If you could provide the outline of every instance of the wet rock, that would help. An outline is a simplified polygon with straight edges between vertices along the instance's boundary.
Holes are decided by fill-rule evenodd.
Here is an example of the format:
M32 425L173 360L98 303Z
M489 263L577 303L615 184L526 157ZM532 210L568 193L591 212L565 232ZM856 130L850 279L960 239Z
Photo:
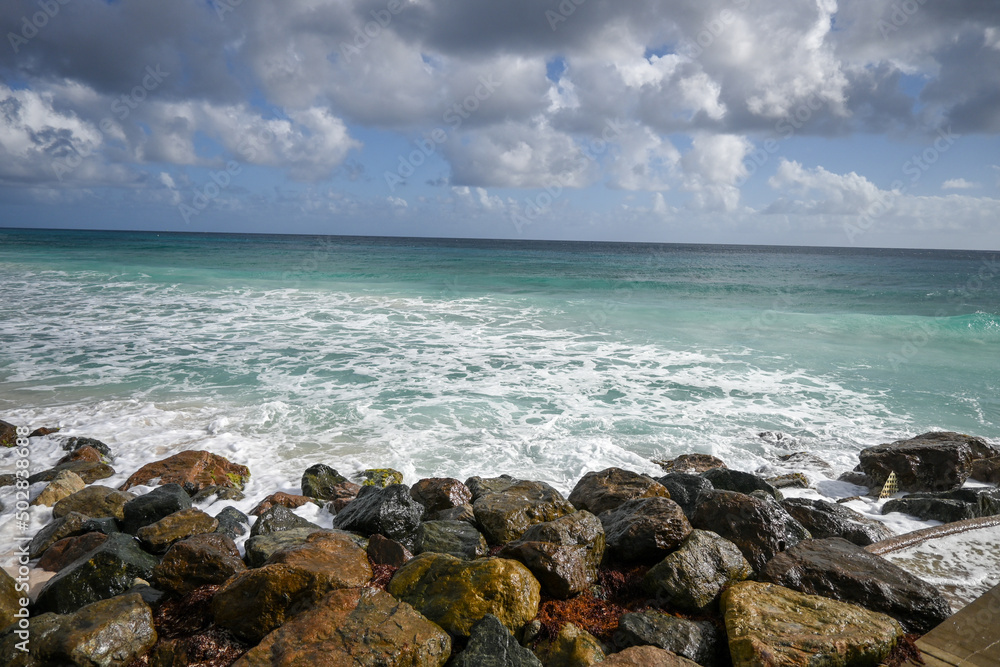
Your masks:
M229 461L223 457L205 451L195 450L187 450L160 461L147 464L131 475L122 487L123 491L137 485L149 485L154 480L159 480L159 484L179 483L190 496L209 486L217 486L230 487L242 490L250 477L250 470L246 467Z
M166 592L144 583L140 583L134 585L126 591L125 595L138 594L150 608L155 609L161 605L168 595Z
M30 438L35 437L40 437L49 435L54 434L60 431L60 427L39 427L30 433L28 437Z
M976 480L983 482L995 484L1000 484L1000 457L989 458L974 460L972 464L971 477Z
M758 433L757 437L771 444L785 446L794 446L797 444L797 440L793 437L780 431L764 431Z
M230 537L219 533L210 533L192 536L177 542L170 547L159 564L153 569L151 582L160 588L183 596L202 586L223 584L230 577L247 569L240 556L238 548Z
M22 608L22 599L27 605L27 593L17 591L17 582L2 568L0 568L0 629L4 628L8 625L16 620L16 615Z
M668 490L670 499L674 500L681 508L685 515L690 518L697 504L698 498L701 492L714 488L711 482L699 474L687 473L670 473L656 480Z
M416 553L430 552L443 553L466 559L472 559L485 555L488 550L486 541L482 534L467 522L459 521L429 521L421 524L418 530L415 545Z
M606 543L606 560L618 560L624 562L652 563L657 562L680 545L692 530L692 526L678 504L668 498L654 497L628 501L617 508L603 513L599 518L604 527Z
M487 614L472 626L468 643L465 649L454 658L448 667L542 667L542 664L532 651L520 645L499 619L491 614Z
M7 473L3 474L0 474L0 487L11 486L15 484L17 479L16 475L11 473Z
M802 470L827 474L831 473L833 469L831 465L820 457L808 452L796 452L791 454L779 455L777 458L787 466L796 468Z
M77 475L70 471L62 471L53 479L31 503L31 505L41 505L50 507L55 505L59 501L81 490L86 486L83 480Z
M78 558L100 546L107 539L107 535L95 531L81 535L64 538L56 542L46 550L38 562L36 567L51 572L58 572Z
M122 532L119 527L117 520L112 517L103 517L99 518L88 518L80 527L81 533L86 532L96 532L108 535L115 533Z
M476 521L473 506L470 504L464 504L459 506L442 510L425 515L425 520L432 521L432 520L451 521L461 521L475 525Z
M124 505L121 526L123 531L134 535L140 528L154 523L178 511L190 508L192 504L191 498L180 485L175 483L162 485L143 495L134 498Z
M215 518L196 508L188 508L174 513L138 530L137 536L146 550L158 554L166 552L171 545L178 541L194 535L214 532L218 527L219 523Z
M0 420L0 447L11 448L16 446L17 435L16 431L17 427L13 424L2 420Z
M899 491L915 492L922 491L945 491L961 487L971 474L973 460L1000 456L999 452L982 439L952 432L929 432L910 439L880 445L862 450L859 455L862 469L872 483L872 488L880 489L891 471L896 473Z
M616 508L630 500L653 497L670 497L666 488L648 476L617 468L610 468L597 472L587 472L576 484L568 499L577 510L585 510L596 515Z
M588 511L579 511L555 520L534 525L517 540L505 546L499 555L524 563L538 580L547 594L562 599L571 597L589 588L596 582L605 547L604 529L599 519Z
M411 497L423 506L427 515L441 511L451 509L471 503L472 497L471 491L459 480L451 478L426 478L420 480L410 488Z
M696 663L665 650L652 646L635 646L610 655L601 663L602 667L695 667Z
M136 578L148 579L158 560L141 550L134 538L123 533L116 533L109 536L102 544L64 568L47 582L38 595L34 608L35 613L51 612L64 614L74 612L84 606L100 600L110 598L128 590Z
M882 523L876 520L870 519L855 511L838 504L816 499L798 498L790 498L782 501L782 507L809 531L814 538L841 537L860 546L866 546L893 536L892 531Z
M94 438L84 437L69 437L62 445L62 450L70 452L75 452L85 447L93 448L109 460L113 458L112 450L103 442Z
M700 474L708 470L716 468L725 468L726 464L720 459L711 455L694 453L696 454L685 454L667 461L654 461L666 472L671 473L676 472Z
M697 622L680 618L654 610L622 614L614 639L615 645L621 648L650 645L669 651L706 667L712 667L720 660L719 652L720 644L718 634L711 622Z
M565 500L558 491L544 482L530 481L516 481L501 492L486 493L478 497L473 504L474 514L488 542L494 545L504 544L519 538L531 525L553 520L576 511L572 504Z
M985 517L1000 514L1000 490L993 488L962 488L949 491L934 493L914 493L901 498L888 501L883 506L882 513L903 512L924 520L939 520L947 523L968 518Z
M303 474L301 481L302 492L305 496L322 500L330 500L334 498L333 491L334 487L349 480L332 468L324 464L315 464L307 469Z
M571 623L566 623L555 637L541 640L536 644L535 651L545 667L584 667L603 662L606 656L598 640L589 633Z
M245 495L240 489L215 485L211 485L203 488L192 495L191 499L193 503L199 503L208 502L213 496L216 501L240 501L244 499Z
M464 482L472 495L472 504L480 497L489 493L499 493L522 480L520 480L504 473L498 477L488 478L484 478L477 476L471 477Z
M495 615L509 630L515 631L537 615L540 598L540 585L528 569L517 561L495 558L467 561L443 554L424 553L415 557L397 571L385 589L395 597L406 602L454 636L468 636L473 625L488 613Z
M714 490L703 493L690 522L696 528L714 532L736 545L755 571L759 571L769 560L795 543L794 535L809 533L774 501L769 502L760 498L732 491Z
M809 483L808 479L803 473L794 472L767 478L764 481L776 489L791 488L809 488Z
M235 540L236 538L246 534L249 529L249 517L234 507L228 505L216 515L219 525L216 531L226 535Z
M401 472L388 468L378 468L363 470L360 476L362 486L374 486L380 488L384 488L391 485L403 484L403 476Z
M87 484L91 484L97 481L113 476L116 472L112 467L104 463L80 460L60 464L54 467L29 476L28 481L32 484L42 481L48 482L53 480L58 474L64 471L74 472Z
M110 459L95 448L90 446L83 446L62 457L56 464L59 465L74 461L83 461L97 463L109 463Z
M29 558L34 559L39 557L56 542L64 538L81 534L88 531L83 530L83 525L90 519L87 515L77 512L70 512L64 516L51 522L41 529L33 538L29 545Z
M92 518L112 517L118 520L123 519L123 507L125 503L134 498L134 494L99 485L92 485L74 493L56 503L53 507L53 518L60 518L72 512L78 512Z
M752 665L780 665L794 667L812 665L850 666L857 665L877 665L888 656L902 633L902 628L890 617L841 602L811 595L807 595L771 584L747 581L735 584L723 593L722 601L730 652L734 667L748 667Z
M275 505L261 513L257 518L251 528L250 535L255 536L302 528L308 528L314 531L322 530L319 526L295 514L292 510L280 505Z
M315 607L298 615L264 638L262 642L234 663L234 667L275 667L303 665L390 665L398 667L440 667L447 661L451 651L451 638L437 626L403 603L381 590L353 588L332 592L318 602Z
M726 468L714 468L701 474L710 481L715 489L734 491L746 494L750 494L755 491L762 491L780 500L780 494L774 487L763 479L753 474Z
M412 498L407 487L401 484L396 484L381 488L373 486L364 488L357 498L334 517L334 527L339 529L359 532L368 536L378 533L401 543L409 549L413 549L417 529L424 511L424 507Z
M370 538L366 551L370 562L374 565L388 565L396 568L400 567L412 558L413 554L404 546L379 534L375 534Z
M298 528L250 537L245 544L246 562L250 568L261 567L273 553L288 548L304 544L309 536L318 531L314 526L305 528Z
M753 575L753 570L736 545L712 532L694 529L680 547L647 572L643 581L644 588L663 606L691 613L709 613L716 608L721 592L733 583L745 580Z
M313 499L303 495L294 495L281 492L277 492L266 497L250 511L251 515L256 516L276 505L279 505L289 509L294 509L314 501Z
M855 604L894 617L909 632L924 634L951 615L951 609L939 590L881 557L873 554L841 538L828 538L803 541L786 552L779 554L760 571L758 579L799 591Z

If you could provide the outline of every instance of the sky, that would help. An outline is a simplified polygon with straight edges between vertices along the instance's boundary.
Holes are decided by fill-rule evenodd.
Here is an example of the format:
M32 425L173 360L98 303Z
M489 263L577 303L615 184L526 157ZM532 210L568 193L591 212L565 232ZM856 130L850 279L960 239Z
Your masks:
M2 0L0 21L0 227L31 227L803 245L1000 249L1000 0L75 0Z

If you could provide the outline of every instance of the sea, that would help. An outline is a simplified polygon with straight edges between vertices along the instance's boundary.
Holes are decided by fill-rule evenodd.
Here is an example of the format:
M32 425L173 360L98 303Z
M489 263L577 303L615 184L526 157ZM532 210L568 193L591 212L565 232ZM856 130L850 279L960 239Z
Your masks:
M60 427L59 434L32 439L32 470L42 470L59 459L66 436L98 437L114 450L117 476L102 483L117 485L144 463L187 449L205 449L251 468L247 505L277 490L298 494L301 472L314 463L326 463L349 477L367 468L394 467L411 484L421 478L504 475L545 481L567 494L584 472L616 466L654 475L662 474L656 462L692 452L712 454L741 470L781 470L780 456L798 451L815 453L830 469L808 471L816 493L836 497L865 490L835 480L857 464L860 449L934 430L962 431L1000 444L1000 252L882 249L0 229L0 419L31 428ZM49 519L46 508L31 508L35 529ZM0 452L0 473L14 469L14 456ZM11 521L14 503L8 502L0 526ZM901 516L897 528L920 527Z

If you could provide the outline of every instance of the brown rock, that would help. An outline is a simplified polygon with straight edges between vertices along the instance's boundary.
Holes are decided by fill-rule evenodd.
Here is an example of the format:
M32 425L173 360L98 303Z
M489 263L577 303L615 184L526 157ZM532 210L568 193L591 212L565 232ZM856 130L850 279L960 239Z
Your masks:
M598 640L586 631L570 623L566 623L556 637L540 641L535 648L535 652L545 667L587 667L596 663L603 663L605 656Z
M209 486L233 487L242 490L250 476L250 470L245 466L235 464L220 456L205 451L190 450L181 452L163 460L145 465L130 477L121 488L125 490L137 485L147 485L153 480L159 478L158 484L178 483L191 495Z
M972 468L971 477L979 481L996 484L1000 484L1000 457L994 457L992 458L975 460L972 464Z
M615 559L627 562L655 563L680 546L691 532L692 527L680 506L669 498L652 497L631 500L611 510L602 513L599 518L604 527L607 559Z
M152 524L140 528L136 534L145 549L154 553L163 553L175 542L193 535L214 532L219 524L218 520L197 508L188 508L169 515Z
M946 491L961 487L971 474L973 460L997 457L1000 453L983 439L953 432L930 432L909 439L867 448L859 453L860 465L875 490L880 489L892 471L896 473L899 491L915 492L922 491Z
M425 515L471 503L472 497L471 491L459 480L452 478L428 478L420 480L410 488L410 493L414 499L425 507Z
M404 546L398 542L389 539L379 534L375 534L369 540L367 551L368 558L371 564L382 565L388 565L394 567L400 567L413 557L412 553Z
M97 532L92 532L77 536L64 538L56 542L46 550L37 564L37 568L56 573L77 559L100 545L107 539L107 535Z
M91 517L79 512L70 512L65 516L52 521L36 533L29 546L29 558L33 559L41 556L48 548L61 539L85 533L83 526Z
M69 453L58 461L56 465L59 465L75 461L80 461L96 463L107 463L106 458L94 447L87 445Z
M0 420L0 447L11 448L15 446L17 437L16 431L17 427L13 424L2 420Z
M604 667L695 667L699 664L665 650L652 646L636 646L608 656L600 665Z
M123 505L136 496L134 494L99 485L92 485L74 493L56 502L53 508L53 518L60 518L72 512L77 512L92 518L112 517L119 520L123 519Z
M232 576L246 570L246 566L240 556L239 551L232 539L226 535L219 533L209 533L192 536L177 542L170 547L161 561L154 569L152 575L152 583L160 589L184 595L202 586L223 583Z
M268 496L250 511L251 515L257 516L268 509L275 505L280 505L290 509L294 509L312 501L315 504L314 500L306 496L289 494L282 492L277 492Z
M475 516L488 542L495 545L504 544L519 538L531 525L553 520L576 511L572 504L565 500L559 492L546 483L534 481L516 481L499 492L483 493L473 504Z
M597 515L609 510L615 509L627 501L641 498L656 497L670 498L670 494L665 487L648 476L617 468L609 468L599 472L589 472L580 479L567 499L577 510L585 510Z
M463 521L475 525L476 521L473 506L470 504L464 504L459 506L438 511L425 516L425 520L430 521Z
M39 427L30 433L28 437L38 437L50 435L56 433L60 431L60 427Z
M699 474L708 470L716 468L724 468L728 466L721 460L711 455L696 453L694 454L685 454L673 459L665 461L653 461L667 472L673 472L692 473Z
M112 467L104 463L84 460L75 460L60 464L50 469L39 472L29 477L29 483L35 483L41 481L52 481L59 473L67 470L76 473L87 485L115 475L115 471Z
M86 486L83 480L77 475L70 471L63 471L58 474L42 491L31 503L31 505L41 505L50 507L55 505L59 501L81 490Z
M27 605L28 597L26 592L21 592L17 590L17 582L2 568L0 568L0 628L4 628L17 619L16 615L22 608L22 599Z

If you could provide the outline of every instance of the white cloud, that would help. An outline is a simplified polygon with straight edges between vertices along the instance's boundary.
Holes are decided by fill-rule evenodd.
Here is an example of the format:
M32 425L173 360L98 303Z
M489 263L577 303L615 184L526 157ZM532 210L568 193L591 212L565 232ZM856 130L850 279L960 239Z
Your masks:
M942 185L942 189L974 189L980 187L980 183L970 182L963 178L947 179Z
M782 158L774 175L768 181L771 187L787 194L771 204L766 213L782 213L842 215L860 215L868 211L877 203L893 195L881 190L865 178L854 172L842 175L833 173L820 166L810 169L803 167L800 163Z

